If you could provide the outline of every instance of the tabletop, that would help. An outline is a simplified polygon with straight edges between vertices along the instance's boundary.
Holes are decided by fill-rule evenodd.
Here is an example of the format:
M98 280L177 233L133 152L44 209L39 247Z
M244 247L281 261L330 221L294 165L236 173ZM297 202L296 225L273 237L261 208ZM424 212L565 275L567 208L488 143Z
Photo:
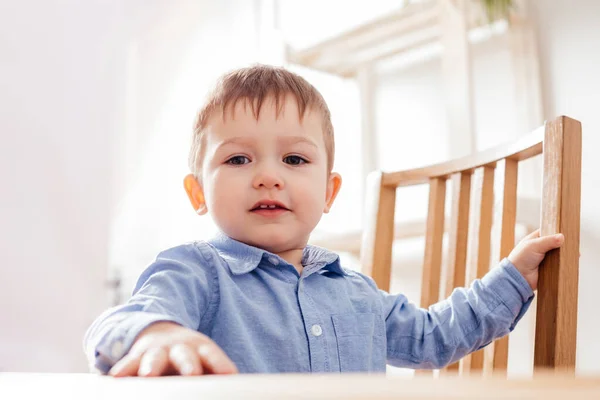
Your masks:
M195 399L402 399L557 399L600 399L600 377L586 377L556 374L537 375L534 379L529 378L511 379L488 377L443 377L439 378L423 377L405 378L380 375L349 374L343 375L313 375L291 374L140 378L114 378L90 374L8 373L0 373L0 399L56 398L61 399L157 399L172 398L180 400Z

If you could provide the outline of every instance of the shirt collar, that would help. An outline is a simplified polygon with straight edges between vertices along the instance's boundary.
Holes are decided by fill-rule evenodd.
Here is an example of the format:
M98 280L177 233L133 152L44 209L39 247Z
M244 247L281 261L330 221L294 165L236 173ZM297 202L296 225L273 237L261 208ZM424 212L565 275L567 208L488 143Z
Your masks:
M222 258L227 262L231 271L234 275L239 275L248 273L257 268L263 258L274 259L284 262L280 257L267 251L238 241L229 237L223 233L219 233L215 237L208 241L217 251ZM342 275L348 275L341 266L339 256L331 251L315 246L307 245L303 251L302 263L304 267L303 275L307 276L319 270L327 270Z

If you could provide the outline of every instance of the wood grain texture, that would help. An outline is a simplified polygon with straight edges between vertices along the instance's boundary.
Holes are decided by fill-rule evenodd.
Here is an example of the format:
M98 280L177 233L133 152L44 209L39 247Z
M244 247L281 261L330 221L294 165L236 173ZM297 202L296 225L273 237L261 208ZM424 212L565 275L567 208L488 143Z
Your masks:
M427 183L430 178L437 177L447 177L456 173L470 171L482 166L494 166L499 160L506 159L521 161L531 158L542 153L542 145L544 138L544 128L541 127L517 140L513 142L508 143L461 158L434 165L408 170L387 173L384 179L384 185L392 187L404 186L408 186Z
M449 297L453 290L457 287L464 286L468 238L469 211L471 182L471 172L455 173L451 178L452 186L452 201L449 232L448 259L445 277L443 298ZM446 368L447 371L458 371L459 363L454 363Z
M388 291L390 287L392 256L392 247L394 235L394 220L396 189L383 186L382 182L384 173L377 171L368 175L367 184L366 215L365 221L366 225L361 248L361 265L364 273L372 277L380 289Z
M439 292L441 275L443 243L445 212L446 186L446 179L438 178L432 178L429 183L429 196L425 238L425 250L421 286L421 295L420 306L425 309L439 301ZM419 370L416 374L423 375L431 375L432 370Z
M546 124L544 144L544 181L542 197L541 236L561 232L566 237L562 248L548 252L540 267L538 286L537 322L535 336L534 367L547 367L574 371L576 351L579 254L580 234L581 153L582 140L581 133L581 123L564 116Z
M518 161L509 159L499 161L495 169L494 196L494 218L492 230L491 263L492 268L504 258L509 255L515 244L515 232L517 201ZM509 335L495 341L484 349L484 373L506 374L508 362L508 347Z
M468 246L465 286L469 286L475 279L481 279L490 269L490 240L493 217L494 195L494 168L485 166L476 169L473 175L469 221ZM482 349L463 358L460 363L461 373L483 373L484 350Z
M420 303L421 307L426 308L439 301L439 293L442 259L442 247L444 230L446 189L446 180L439 178L430 179L429 190L429 199L425 240L425 251L422 278L421 301Z

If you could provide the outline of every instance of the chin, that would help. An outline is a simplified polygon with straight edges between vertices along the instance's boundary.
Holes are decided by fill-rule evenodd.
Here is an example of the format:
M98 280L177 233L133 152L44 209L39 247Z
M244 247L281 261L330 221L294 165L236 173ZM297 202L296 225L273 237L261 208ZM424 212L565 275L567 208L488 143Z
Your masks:
M263 232L255 231L245 237L248 239L243 241L251 245L268 251L272 253L277 253L289 250L297 246L297 240L295 240L289 236L276 231L270 232Z
M293 247L290 240L286 240L286 239L279 236L274 237L266 236L267 237L253 238L254 246L261 248L268 251L272 253L277 253L281 252L286 251Z

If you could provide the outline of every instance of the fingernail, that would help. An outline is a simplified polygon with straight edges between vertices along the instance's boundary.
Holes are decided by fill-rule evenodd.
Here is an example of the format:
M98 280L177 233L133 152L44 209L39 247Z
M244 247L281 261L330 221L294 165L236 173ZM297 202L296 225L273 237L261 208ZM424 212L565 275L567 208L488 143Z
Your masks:
M192 374L194 369L192 364L184 364L181 369L181 374L184 375L190 375Z
M208 345L200 345L197 350L198 354L201 356L208 357L210 354L210 346Z
M152 369L150 365L142 365L139 369L138 374L144 376L148 375L151 373Z

